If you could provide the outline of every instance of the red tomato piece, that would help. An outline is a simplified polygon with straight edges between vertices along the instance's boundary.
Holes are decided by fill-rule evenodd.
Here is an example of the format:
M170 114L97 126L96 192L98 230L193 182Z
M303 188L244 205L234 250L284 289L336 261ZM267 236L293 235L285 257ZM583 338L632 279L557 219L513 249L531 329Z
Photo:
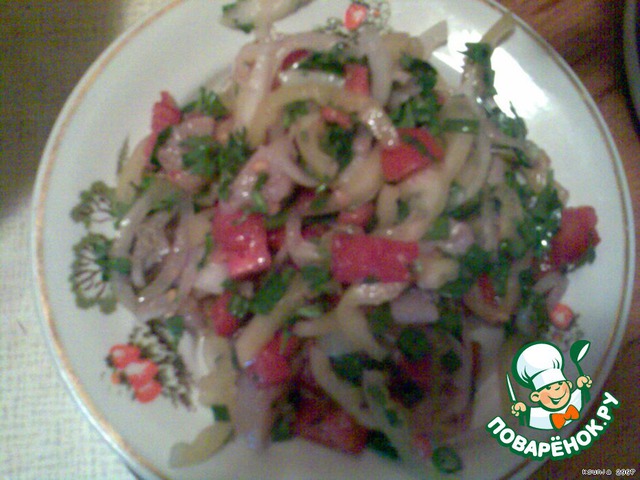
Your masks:
M218 211L214 217L213 224L213 238L219 247L224 258L231 278L235 279L244 278L250 275L267 270L271 264L271 255L269 250L266 230L263 217L258 214L247 215L243 212L225 213Z
M301 234L304 240L308 240L321 237L330 230L329 225L321 223L313 223L302 227Z
M162 391L162 386L157 380L152 380L140 387L135 389L135 399L141 403L148 403L152 401L159 396Z
M405 242L362 234L353 235L343 234L337 234L332 237L331 252L331 268L334 278L342 283L352 283L371 278L381 282L395 282L408 281L411 277L409 266L417 257L419 252L417 242Z
M111 362L116 369L123 369L131 362L139 359L140 355L140 350L137 346L129 344L119 344L113 346L110 350L109 355Z
M432 362L431 355L428 354L419 360L411 361L403 357L399 363L400 370L419 387L424 390L428 389L431 385L432 381L432 375L431 371L432 367Z
M264 387L276 385L284 383L291 379L293 373L290 361L297 352L300 346L300 342L299 338L292 335L284 339L282 333L278 332L274 337L255 358L253 362L247 369L250 374L256 377L259 386Z
M478 284L480 292L482 299L486 304L491 305L497 307L498 303L496 298L497 296L491 277L485 272L482 272L478 278Z
M300 403L294 427L297 434L306 439L345 453L358 454L364 450L367 441L368 429L356 423L354 419L344 410L326 398L306 397Z
M368 14L368 7L365 5L357 3L352 3L345 12L344 21L345 27L349 30L354 30L358 28L366 19Z
M308 57L311 53L307 50L303 49L298 49L292 51L286 56L281 65L281 71L287 70L292 67L297 63Z
M158 134L168 127L179 124L182 117L182 113L178 107L176 102L172 96L166 91L161 91L161 100L155 103L153 107L151 124L152 128L152 133Z
M273 252L279 251L283 246L285 242L286 238L286 230L284 227L280 227L275 229L267 231L267 239L269 247Z
M337 223L358 226L364 228L369 222L373 216L375 209L373 202L367 202L354 209L341 211L337 218Z
M550 320L552 325L561 330L567 330L573 321L575 316L575 315L571 308L565 304L559 302L552 310L550 313Z
M336 124L345 129L351 129L352 123L351 118L348 113L329 106L323 106L321 109L321 116L327 123L331 123Z
M240 319L231 314L229 310L229 305L230 301L233 296L233 292L226 291L215 300L211 308L210 313L211 320L215 331L217 335L225 337L230 337L237 331L240 326Z
M159 370L157 365L152 361L148 359L143 359L134 361L128 364L124 371L128 382L134 390L143 386L155 378Z
M431 459L433 452L433 444L429 436L425 433L417 433L412 436L412 442L414 446L415 446L420 457L424 459Z
M436 160L440 160L444 157L444 152L441 146L435 138L424 128L398 128L398 133L400 137L401 143L393 147L383 149L381 157L381 163L383 174L386 180L390 182L396 182L401 180L413 173L429 166Z
M369 75L369 70L367 66L361 64L354 63L350 64L346 64L344 68L345 76L345 89L352 93L368 96L370 95Z
M551 266L557 268L579 262L591 247L595 247L600 242L600 238L596 229L597 220L597 216L593 207L589 206L582 206L565 208L562 213L560 227L558 231L551 241L551 247L549 255L549 259Z

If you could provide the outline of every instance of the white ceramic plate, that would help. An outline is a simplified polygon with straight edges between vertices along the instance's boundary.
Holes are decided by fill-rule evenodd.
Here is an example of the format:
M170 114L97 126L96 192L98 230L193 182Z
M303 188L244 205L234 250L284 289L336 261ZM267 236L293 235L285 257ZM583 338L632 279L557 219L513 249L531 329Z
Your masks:
M209 0L174 1L123 35L94 63L73 92L56 123L43 156L34 196L33 229L33 261L37 293L45 330L57 364L75 399L94 425L137 473L146 478L334 479L405 478L397 466L370 454L356 460L298 441L277 445L261 456L252 455L236 442L202 466L173 471L168 465L170 447L177 441L191 440L200 429L210 424L210 412L189 410L164 399L145 404L132 401L130 394L109 381L110 372L104 361L111 345L126 342L134 321L123 308L108 316L96 309L78 310L68 283L74 246L85 233L83 226L71 220L69 213L78 201L79 193L98 179L114 186L117 157L126 139L135 142L148 132L151 107L162 89L172 92L181 103L190 98L214 73L231 62L239 47L249 37L219 26L220 2ZM595 263L574 274L565 300L581 314L580 325L592 347L582 366L594 379L593 392L599 391L613 362L624 331L631 295L634 259L633 228L629 195L620 159L598 110L582 85L558 55L526 25L519 21L516 33L495 52L496 85L503 99L512 103L528 125L531 139L547 151L553 160L558 180L571 191L570 205L590 204L596 208L602 240ZM416 34L444 18L449 24L449 45L437 51L433 62L453 81L460 72L465 41L476 41L504 11L492 2L473 0L405 0L392 2L392 26ZM475 443L461 450L465 466L462 477L523 477L539 465L509 453L480 429ZM348 2L319 0L279 25L282 30L304 30L323 24L328 16L341 17ZM495 404L484 408L508 416Z

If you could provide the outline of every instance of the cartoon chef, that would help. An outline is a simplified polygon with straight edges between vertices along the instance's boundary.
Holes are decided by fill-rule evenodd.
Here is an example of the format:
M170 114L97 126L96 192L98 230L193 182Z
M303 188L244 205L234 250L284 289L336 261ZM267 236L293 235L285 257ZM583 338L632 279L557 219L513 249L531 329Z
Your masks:
M531 391L529 399L537 405L530 407L521 401L517 401L512 389L509 385L511 399L514 403L511 408L512 414L517 417L523 416L527 425L532 428L546 430L558 430L567 424L579 418L579 412L585 403L585 395L592 384L591 378L586 375L579 376L576 381L577 388L572 392L573 383L565 378L563 371L564 359L561 351L555 346L547 342L537 342L522 348L514 358L512 366L512 373L520 384Z

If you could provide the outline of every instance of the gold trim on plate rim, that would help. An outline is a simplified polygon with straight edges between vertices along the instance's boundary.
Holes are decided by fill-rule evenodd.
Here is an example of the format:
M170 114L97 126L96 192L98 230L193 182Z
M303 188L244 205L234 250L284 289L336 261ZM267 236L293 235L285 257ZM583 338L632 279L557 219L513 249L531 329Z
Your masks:
M186 0L173 0L116 39L89 69L69 98L70 103L65 104L53 130L54 136L49 139L42 158L34 193L34 213L32 223L32 247L36 292L42 316L46 325L50 349L55 355L61 375L79 406L108 443L121 455L127 465L137 471L141 467L158 477L168 479L160 471L138 452L133 449L111 425L97 408L84 388L62 346L53 315L45 279L43 230L44 226L45 207L51 173L67 129L84 98L102 72L129 42L165 14L182 4ZM612 346L622 340L629 312L631 297L630 286L633 282L634 234L629 195L624 169L618 152L605 122L591 96L577 76L555 49L524 21L514 15L518 27L541 47L571 82L596 124L609 155L609 159L613 166L623 211L624 229L624 284L619 301L615 322L607 341L606 351L592 377L599 379L600 389L605 380L600 374L609 372L617 355L612 355ZM506 13L508 9L492 0L476 0L497 12ZM509 478L529 467L532 460L525 459L503 478Z

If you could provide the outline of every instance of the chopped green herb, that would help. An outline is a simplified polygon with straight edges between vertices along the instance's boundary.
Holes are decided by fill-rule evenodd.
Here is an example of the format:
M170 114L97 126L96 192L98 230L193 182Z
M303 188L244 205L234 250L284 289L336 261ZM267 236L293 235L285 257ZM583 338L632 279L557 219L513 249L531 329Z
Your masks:
M266 215L269 211L268 205L262 193L258 190L255 189L251 191L250 196L252 203L250 210L253 212L264 214Z
M230 413L227 406L223 404L213 404L211 408L215 421L226 422L231 421Z
M463 203L454 207L448 209L446 213L451 217L458 220L464 220L478 213L480 210L482 202L482 191ZM454 197L457 193L453 187L450 194Z
M376 430L371 430L368 434L366 446L382 456L394 460L398 460L399 456L397 451L388 438L383 432Z
M396 127L406 127L410 128L422 126L428 126L432 133L437 134L440 130L438 115L440 108L440 104L434 89L437 81L437 72L430 64L422 60L408 55L404 55L401 60L401 64L404 69L411 74L414 80L421 90L420 94L414 96L389 112L389 116Z
M453 473L462 469L462 461L457 453L450 447L442 446L434 449L432 456L432 461L435 467L439 470L446 473Z
M228 4L222 6L223 19L225 24L233 28L240 30L245 33L250 33L255 27L254 23L248 22L244 22L239 19L240 11L239 7L245 0L236 0L235 2Z
M372 310L366 315L369 326L374 336L381 337L387 332L394 322L391 312L391 307L389 302L385 302Z
M303 279L307 284L311 291L317 293L326 293L332 278L331 273L327 268L315 265L304 265L300 271Z
M390 386L390 391L393 397L397 399L401 404L407 408L412 408L424 399L425 393L413 380L407 379L399 379L397 380L394 378Z
M474 279L469 277L459 276L458 278L447 283L438 289L438 293L442 296L446 298L458 299L462 297L472 286L474 282Z
M266 314L270 312L284 295L292 279L295 272L292 268L287 268L280 272L273 270L269 273L251 301L250 309L253 313L260 314Z
M441 356L440 360L440 364L443 369L446 373L451 374L455 373L461 366L461 360L458 354L451 349Z
M299 118L308 114L309 112L309 102L305 100L298 100L290 103L284 106L283 113L283 127L288 130L295 122Z
M210 180L218 181L220 197L224 199L228 198L230 184L249 157L251 152L246 141L245 130L231 134L226 145L221 144L209 136L195 136L187 138L182 142L182 146L187 149L182 158L183 165L193 173Z
M201 87L199 93L198 99L188 104L182 109L183 113L195 112L199 112L217 119L223 118L229 114L229 112L220 99L219 95L213 91L208 91L203 87Z
M337 75L343 75L345 64L359 61L353 57L347 56L343 44L338 44L327 51L314 51L309 55L298 63L297 68L307 70L318 70Z
M382 369L384 365L363 353L357 352L331 357L331 364L334 371L339 377L357 386L362 385L362 376L365 370Z
M279 415L276 420L271 430L271 440L274 442L281 442L289 440L294 437L293 428L290 420L284 415Z
M167 329L173 337L174 344L178 344L183 334L185 328L184 321L184 317L181 315L175 315L166 319L165 322Z
M405 54L401 57L400 63L403 69L409 72L413 76L423 93L432 91L437 83L438 74L436 69L427 62L416 57Z
M478 244L474 243L467 251L462 258L461 266L465 270L474 278L490 270L492 266L490 253L482 249Z
M402 420L397 410L396 410L392 408L386 408L384 411L388 424L393 427L397 427L402 425Z
M296 310L296 315L305 318L317 318L323 315L325 311L322 305L317 303L306 305Z
M493 265L491 253L484 250L477 244L473 244L460 259L460 272L458 278L449 282L439 289L439 293L443 296L449 298L460 298L469 290L477 278L483 273L491 272Z
M435 241L448 239L450 235L450 221L446 214L435 219L430 228L423 237L423 239Z
M282 210L274 215L268 216L265 219L265 228L269 231L276 230L281 227L285 225L288 218L288 214L286 210Z
M423 331L413 327L406 327L401 331L397 341L397 345L401 352L411 361L418 361L424 358L429 352L431 348L430 342Z
M489 273L493 287L497 296L504 297L507 292L507 282L511 269L511 263L506 257L499 256L498 261L494 263Z
M553 182L552 174L550 174L546 184L538 194L525 199L521 199L524 209L524 218L517 228L518 233L528 248L532 248L535 256L539 258L545 254L549 249L551 240L558 230L560 225L561 215L563 207L558 195L558 192Z
M251 307L251 301L239 294L234 293L230 299L228 307L229 313L237 318L242 318L246 316L249 312Z
M518 235L501 241L499 245L498 250L501 255L505 255L509 258L514 259L519 259L523 258L527 251L527 247L525 243L522 238Z
M459 340L462 340L462 315L458 312L451 309L444 301L443 304L439 306L439 318L436 326L444 330L452 335Z
M152 212L170 211L174 209L178 203L180 199L180 195L176 192L170 192L164 197L159 200L152 206L151 211Z
M512 116L507 115L505 112L496 107L488 111L489 117L504 134L510 137L524 139L528 132L524 121L516 112L512 104L511 109Z
M438 113L440 109L440 105L435 94L427 96L418 95L411 98L389 112L389 116L395 126L401 128L412 128L422 126L428 126L433 133L437 133L439 128Z
M213 236L211 232L208 232L205 236L203 256L198 264L198 269L204 268L206 261L213 249L214 245Z
M326 153L337 161L340 169L344 169L353 160L353 141L355 134L355 129L346 129L336 124L328 124L324 137L320 141L321 147Z
M397 214L396 223L400 223L408 217L410 213L410 207L408 202L399 198L396 203L397 207Z
M157 138L150 157L150 164L156 168L160 168L160 164L157 155L160 148L164 145L171 135L172 131L172 127L168 126L158 134Z
M491 64L491 57L493 53L493 50L490 44L481 42L477 43L470 43L466 43L467 50L463 53L473 62L481 68L482 77L485 87L484 96L492 96L496 94L496 91L494 85L495 74Z

